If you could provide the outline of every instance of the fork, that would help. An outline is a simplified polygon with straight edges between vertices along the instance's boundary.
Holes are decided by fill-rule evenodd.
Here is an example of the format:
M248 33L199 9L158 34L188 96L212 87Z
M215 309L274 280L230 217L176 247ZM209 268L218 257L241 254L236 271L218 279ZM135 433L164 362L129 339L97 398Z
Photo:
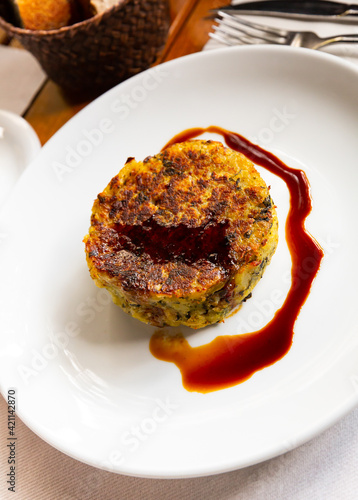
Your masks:
M358 34L344 34L321 38L316 33L308 31L292 31L286 30L251 22L241 19L234 15L219 10L220 18L214 20L220 24L214 27L215 32L209 34L211 38L215 39L227 45L236 45L240 42L246 44L265 43L287 45L298 47L304 47L314 49L320 49L331 44L344 42L353 43L358 43Z

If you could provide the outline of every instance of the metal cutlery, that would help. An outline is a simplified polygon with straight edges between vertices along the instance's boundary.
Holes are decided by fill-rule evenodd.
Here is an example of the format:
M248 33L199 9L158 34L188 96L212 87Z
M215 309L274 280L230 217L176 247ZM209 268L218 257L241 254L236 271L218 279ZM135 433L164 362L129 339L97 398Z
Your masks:
M231 5L227 5L214 10L214 12L223 11L230 13L256 15L260 15L280 17L290 17L298 19L311 19L331 21L346 21L358 20L358 4L350 4L326 0L268 0L248 2Z
M305 47L313 49L320 49L326 46L343 42L348 43L358 43L358 34L344 34L321 38L316 33L309 31L293 31L276 28L262 24L250 22L239 18L226 12L219 12L220 18L216 19L218 26L214 26L214 32L209 34L211 38L215 39L227 45L265 43L287 45L298 47Z

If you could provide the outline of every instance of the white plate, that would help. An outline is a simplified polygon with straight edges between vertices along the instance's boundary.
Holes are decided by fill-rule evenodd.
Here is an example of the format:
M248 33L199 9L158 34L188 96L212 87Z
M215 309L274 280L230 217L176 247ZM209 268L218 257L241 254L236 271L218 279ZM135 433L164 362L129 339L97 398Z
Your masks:
M190 56L153 69L119 85L91 104L61 129L22 176L0 217L1 313L1 391L5 395L9 387L16 387L18 414L31 429L56 448L81 461L119 473L148 477L186 477L220 473L253 464L287 451L318 434L348 412L358 401L358 342L356 313L358 269L354 262L358 239L356 228L356 188L358 181L358 69L335 57L308 50L266 46L219 50ZM188 127L205 127L212 124L230 129L256 141L294 167L304 168L311 183L313 210L306 225L326 252L321 269L296 324L293 346L284 359L261 371L245 383L206 395L187 392L182 386L180 374L175 365L156 360L147 349L153 328L130 318L109 302L107 294L94 286L87 269L82 240L88 229L92 202L130 155L140 159L156 153L172 136ZM238 313L223 324L188 334L191 345L205 344L220 334L234 334L264 326L282 302L289 286L290 260L284 237L284 223L289 203L287 189L280 179L260 169L271 189L280 220L280 242L276 254L251 298Z
M35 157L38 153L41 147L40 142L35 132L29 124L21 117L9 111L0 110L0 205L4 203L11 190L26 167Z

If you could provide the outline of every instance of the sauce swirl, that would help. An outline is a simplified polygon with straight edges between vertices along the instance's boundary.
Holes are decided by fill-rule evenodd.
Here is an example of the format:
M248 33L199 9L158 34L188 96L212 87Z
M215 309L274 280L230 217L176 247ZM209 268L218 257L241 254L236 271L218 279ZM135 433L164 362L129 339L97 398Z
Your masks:
M189 391L206 393L234 386L250 378L255 372L273 364L284 356L291 348L294 332L294 325L301 309L309 294L312 283L319 269L323 254L322 249L305 228L305 221L311 210L310 186L304 171L289 167L271 153L252 143L240 135L216 126L205 128L195 128L186 130L172 138L166 146L194 138L206 132L220 134L230 148L243 154L252 161L280 177L286 184L290 194L290 207L286 222L286 239L292 260L291 285L284 303L269 323L260 330L250 333L238 335L224 335L218 337L208 344L192 348L181 333L171 337L165 330L155 332L150 341L150 352L158 359L175 363L182 373L183 386Z

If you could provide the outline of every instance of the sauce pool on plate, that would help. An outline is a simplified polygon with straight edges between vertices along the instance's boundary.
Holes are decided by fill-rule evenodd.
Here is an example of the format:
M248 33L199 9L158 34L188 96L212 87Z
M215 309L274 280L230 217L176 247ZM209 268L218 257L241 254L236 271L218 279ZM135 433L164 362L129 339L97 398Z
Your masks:
M155 332L150 341L150 352L158 359L175 363L181 372L184 387L189 391L206 393L234 386L250 378L255 372L273 364L284 356L291 348L294 332L294 325L301 309L309 294L312 283L319 269L323 254L322 249L305 228L305 221L311 210L311 201L309 184L305 174L302 170L290 168L275 156L236 133L228 131L216 126L205 128L193 128L176 135L166 146L194 138L206 132L220 134L230 148L243 154L254 163L263 167L281 178L286 184L290 194L290 207L286 223L286 238L292 261L291 286L284 303L269 323L260 330L246 334L218 336L211 343L192 348L182 334L171 336L164 330Z

